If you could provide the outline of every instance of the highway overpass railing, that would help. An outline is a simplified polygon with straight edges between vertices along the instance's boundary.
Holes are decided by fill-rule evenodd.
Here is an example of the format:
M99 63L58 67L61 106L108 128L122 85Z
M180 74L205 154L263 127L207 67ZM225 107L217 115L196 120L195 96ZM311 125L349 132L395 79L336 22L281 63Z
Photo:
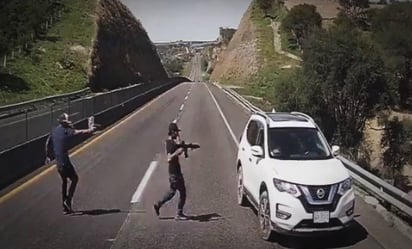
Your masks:
M57 125L57 119L60 114L64 112L68 113L73 123L82 120L90 116L97 114L117 105L129 100L138 95L152 88L164 84L162 83L152 83L148 84L138 84L102 93L92 93L87 89L72 93L45 98L13 105L0 107L0 111L6 111L5 113L13 113L14 115L0 117L0 153L4 151L47 134L53 127Z
M89 88L85 88L74 92L63 94L50 96L29 101L22 102L14 104L0 106L0 119L5 118L22 113L35 110L39 108L52 102L63 102L84 96L91 93L91 91Z
M349 160L342 156L338 156L338 158L349 170L352 177L357 185L359 186L369 194L386 203L387 203L396 208L405 214L412 220L412 198L408 194L401 190L388 183L382 179L374 175L355 163ZM235 100L252 113L255 112L263 112L262 110L252 104L246 99L238 93L232 89L220 85L215 83L216 86L224 91L224 92Z

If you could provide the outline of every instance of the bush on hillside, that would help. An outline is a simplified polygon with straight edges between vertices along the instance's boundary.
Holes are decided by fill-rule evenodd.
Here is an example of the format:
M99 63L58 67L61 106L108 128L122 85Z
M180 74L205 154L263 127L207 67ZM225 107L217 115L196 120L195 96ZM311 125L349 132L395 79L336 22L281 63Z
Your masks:
M382 56L385 60L386 68L387 66L388 79L391 83L393 88L397 89L397 94L398 98L396 102L403 108L412 109L412 38L411 34L412 20L412 3L395 3L375 12L377 14L373 16L371 29L373 34L373 37L381 48Z
M375 48L359 32L336 27L329 30L319 30L310 35L305 44L303 58L303 70L282 79L278 79L273 89L274 94L273 98L279 107L288 111L297 110L309 113L318 121L328 139L341 144L348 149L357 146L361 139L366 119L379 107L386 104L386 94L388 90L384 75L384 66Z
M295 36L298 44L302 45L305 39L314 28L320 28L322 24L322 19L320 15L316 10L316 8L314 5L304 4L299 5L295 6L288 12L287 16L283 19L281 27L283 31L288 32L286 33L292 32Z
M355 25L358 26L365 27L368 16L369 0L339 0L341 15L340 14L341 18L343 16L347 17L350 22Z
M411 160L412 146L409 135L410 130L410 121L399 121L398 116L386 121L385 127L385 131L382 138L381 142L381 146L385 149L383 155L384 169L384 173L387 178L393 179L396 186L401 184L400 180L402 180L400 177L403 166Z
M259 7L264 11L265 15L268 15L269 11L270 13L273 7L274 1L275 0L256 0L258 4Z

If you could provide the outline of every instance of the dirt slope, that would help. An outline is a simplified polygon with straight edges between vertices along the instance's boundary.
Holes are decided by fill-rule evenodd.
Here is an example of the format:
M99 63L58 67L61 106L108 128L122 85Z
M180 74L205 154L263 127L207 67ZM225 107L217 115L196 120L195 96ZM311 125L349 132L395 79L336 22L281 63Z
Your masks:
M216 65L211 76L211 81L223 82L228 81L240 83L245 79L257 72L258 68L257 54L256 35L255 28L251 20L251 15L252 3L245 13L236 32L225 50L219 54Z

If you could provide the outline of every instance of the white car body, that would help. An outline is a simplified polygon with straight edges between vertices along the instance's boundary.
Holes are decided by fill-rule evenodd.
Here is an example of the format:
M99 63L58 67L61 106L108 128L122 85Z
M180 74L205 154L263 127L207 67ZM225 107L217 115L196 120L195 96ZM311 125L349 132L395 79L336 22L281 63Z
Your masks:
M342 163L335 155L340 148L336 146L330 148L323 134L313 120L304 113L258 113L252 115L245 128L240 141L237 161L238 175L238 203L244 205L246 198L258 210L263 238L268 239L275 232L298 234L313 234L313 232L324 232L340 230L348 226L353 219L355 200L351 179L348 171ZM276 148L270 151L271 146L277 142L275 135L277 134L281 137L283 131L288 132L309 132L319 139L316 148L318 154L325 153L324 158L314 159L299 158L299 159L275 157L282 154ZM268 203L269 213L262 208L266 199ZM264 219L265 213L270 222ZM309 151L302 155L309 155ZM262 196L263 191L268 193ZM262 227L264 222L267 228Z

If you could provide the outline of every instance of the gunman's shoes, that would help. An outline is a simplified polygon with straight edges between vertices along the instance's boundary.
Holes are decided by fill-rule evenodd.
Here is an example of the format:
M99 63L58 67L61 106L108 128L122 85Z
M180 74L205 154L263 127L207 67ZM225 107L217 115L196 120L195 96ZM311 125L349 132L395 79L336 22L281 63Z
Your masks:
M153 206L154 210L156 215L159 216L160 214L160 207L156 202Z
M73 212L70 201L66 200L64 201L63 202L63 212L64 214L68 214Z
M186 217L186 215L182 213L178 213L175 217L175 220L178 221L182 221L187 220L189 219L187 215Z

